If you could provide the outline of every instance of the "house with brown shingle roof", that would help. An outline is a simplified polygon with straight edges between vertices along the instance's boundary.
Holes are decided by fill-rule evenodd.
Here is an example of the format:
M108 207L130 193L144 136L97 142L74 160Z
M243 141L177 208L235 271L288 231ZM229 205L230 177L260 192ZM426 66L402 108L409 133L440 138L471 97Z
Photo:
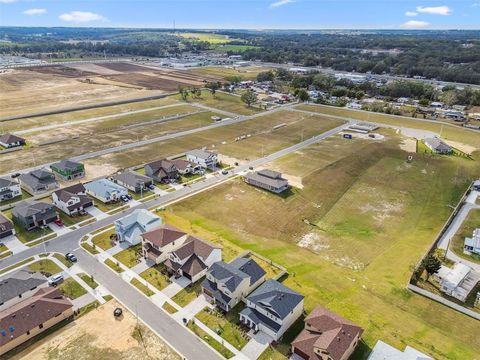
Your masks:
M80 183L64 188L60 189L52 193L52 197L53 203L56 207L65 213L70 216L77 214L94 205L93 199L86 194L86 190L84 186Z
M168 180L177 179L178 177L178 172L174 162L166 159L156 161L152 162L145 165L144 168L145 175L149 177L158 182L164 182Z
M205 275L207 270L214 263L222 260L222 252L221 247L218 246L192 236L188 236L185 240L183 245L169 253L167 260L164 263L171 274L185 277L193 282L195 282Z
M73 304L66 298L62 294L58 288L40 288L33 296L18 303L0 312L0 356L28 340L48 329L65 319L70 318L73 314Z
M346 360L350 357L358 343L363 332L362 328L319 305L305 318L305 327L302 331L292 343L292 352L302 359L309 360Z
M5 133L7 134L4 134L0 135L0 146L4 147L5 148L12 148L22 146L26 144L26 143L25 139L20 137L13 134Z
M144 258L153 261L157 264L163 263L171 252L176 250L183 245L188 237L186 233L173 226L166 224L162 224L161 226L151 231L142 234L142 249Z

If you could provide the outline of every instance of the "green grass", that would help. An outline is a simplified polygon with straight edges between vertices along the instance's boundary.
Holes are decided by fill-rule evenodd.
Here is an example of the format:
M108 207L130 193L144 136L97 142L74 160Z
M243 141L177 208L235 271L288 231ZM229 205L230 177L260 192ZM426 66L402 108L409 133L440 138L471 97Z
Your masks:
M54 253L53 256L58 260L64 264L65 266L69 268L75 264L68 260L67 260L64 255L58 253Z
M62 292L65 296L72 300L73 300L80 297L81 296L86 294L88 292L81 285L72 278L66 278L58 287Z
M93 276L83 273L78 274L78 275L90 288L95 289L98 287L98 283L94 280Z
M241 67L236 69L232 68L220 67L204 67L196 69L190 70L193 72L199 74L206 75L210 75L224 78L232 76L238 76L242 78L242 80L255 80L258 74L258 73L270 70L272 68L262 67L255 67Z
M113 256L114 258L129 268L133 267L139 263L141 258L141 243L136 245L135 245L121 251Z
M204 90L202 93L201 97L195 98L190 96L188 99L189 102L198 103L218 109L230 112L237 114L247 115L251 115L260 112L261 110L255 107L247 107L245 103L242 102L240 97L221 92L216 92L215 97L208 91ZM222 119L226 117L225 115L221 115ZM180 96L178 98L180 101Z
M99 251L96 249L91 245L87 243L82 243L81 246L87 251L93 255L99 254Z
M196 318L206 325L229 343L239 350L245 346L248 341L242 334L242 332L237 324L239 321L239 312L244 308L244 304L240 303L234 308L230 310L227 314L223 315L216 311L215 310L211 311L207 308L196 315Z
M155 293L144 284L137 279L135 278L133 278L130 283L133 285L143 293L147 296L149 297L155 294Z
M115 242L110 239L111 235L115 234L115 230L113 229L97 235L95 235L92 239L92 243L100 248L104 250L108 250L114 246Z
M15 264L7 267L0 270L0 274L2 274L12 270L16 268L18 268L35 259L32 257L27 259L26 259Z
M195 283L191 285L190 285L183 289L173 297L172 298L173 301L182 307L184 307L187 305L196 298L201 291L201 282L202 282L204 278L202 278Z
M152 285L159 290L162 290L170 284L169 279L167 275L162 274L162 270L166 268L163 264L157 265L151 267L139 274L142 278L149 282Z
M104 203L99 200L95 199L95 205L100 211L104 212L108 212L112 210L116 209L123 205L123 203L121 202Z
M196 335L213 348L223 356L228 359L233 357L234 355L233 353L220 343L214 339L212 338L204 331L191 321L189 321L187 325L189 329L193 331Z
M16 197L8 200L3 201L0 203L3 207L4 206L28 199L29 198L33 196L27 192L23 190L21 196Z
M173 314L177 312L177 309L169 303L167 302L165 302L162 307L162 308L170 314Z
M85 315L91 311L97 308L100 304L98 300L96 300L91 303L77 310L77 314L75 315L75 319L77 319Z
M64 226L68 227L76 224L80 222L85 221L89 219L94 219L90 214L73 216L70 216L66 214L61 211L58 211L60 217L64 223Z
M109 301L113 299L113 296L109 294L104 296L103 295L104 300L108 302Z
M56 264L51 260L47 259L42 259L28 266L32 271L35 271L51 275L46 275L48 276L56 274L62 272L62 269Z
M116 272L119 273L123 272L124 270L118 265L110 259L106 259L104 263Z
M287 268L290 275L282 283L305 295L305 308L308 313L318 303L364 327L364 346L353 359L364 359L379 338L398 348L403 348L407 344L432 355L435 359L459 359L474 358L480 351L480 345L476 336L479 322L440 304L405 290L414 266L430 246L463 193L480 171L480 163L452 156L439 157L417 154L411 163L406 162L407 153L399 148L400 139L392 132L387 132L388 137L385 142L362 141L347 142L339 139L328 143L333 146L302 149L282 163L282 170L287 171L290 164L299 169L304 187L285 199L246 185L240 181L231 181L177 203L164 212L165 222L186 229L191 228L205 238L208 232L223 244L232 244L242 249L254 251ZM296 245L303 240L304 248ZM312 225L305 224L304 219L308 219Z
M469 255L463 253L465 237L472 237L473 232L476 228L480 228L480 209L472 209L463 223L451 241L450 248L454 253L461 257L474 262L480 264L480 255L472 253L473 254Z
M270 345L258 358L258 360L287 360L288 358L274 347Z
M1 245L0 243L0 253L1 253L8 250L8 247L2 243Z
M14 253L10 251L6 251L1 253L0 254L0 259L2 259L10 256Z

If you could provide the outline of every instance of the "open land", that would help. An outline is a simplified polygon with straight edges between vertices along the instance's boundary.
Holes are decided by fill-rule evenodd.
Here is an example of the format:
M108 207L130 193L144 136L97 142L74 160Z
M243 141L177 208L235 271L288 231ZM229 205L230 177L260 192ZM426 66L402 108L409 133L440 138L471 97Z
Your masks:
M412 268L428 248L450 213L449 205L455 205L480 169L479 162L456 157L436 157L418 154L412 162L406 162L408 153L399 148L403 139L392 131L385 131L386 141L363 140L347 142L339 137L327 140L324 148L315 145L273 164L291 173L299 172L304 186L303 190L293 189L289 194L278 196L250 186L239 180L232 181L173 205L165 212L173 222L184 222L200 232L216 233L227 243L232 243L241 248L255 251L286 267L290 275L283 283L306 295L306 312L319 303L365 327L364 344L358 348L354 358L363 359L379 338L401 349L406 343L433 355L436 359L473 359L480 350L480 345L476 335L477 321L448 308L405 290ZM285 343L270 351L286 353L289 345Z
M272 68L257 66L247 66L245 67L240 67L236 68L228 67L205 67L193 69L190 71L197 74L205 75L218 76L224 79L230 76L238 76L245 80L255 80L258 73L270 70Z

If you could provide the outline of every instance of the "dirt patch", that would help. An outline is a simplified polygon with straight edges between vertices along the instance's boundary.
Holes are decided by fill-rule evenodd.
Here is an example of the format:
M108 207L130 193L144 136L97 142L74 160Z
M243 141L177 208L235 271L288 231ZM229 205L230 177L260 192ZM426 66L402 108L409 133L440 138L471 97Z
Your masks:
M309 232L311 233L304 234L301 238L296 244L301 247L306 248L316 253L319 253L330 248L330 246L327 239L322 236L318 233L314 232Z
M97 164L85 162L84 164L85 166L85 170L86 174L85 178L82 179L83 182L91 180L96 178L103 177L110 175L114 173L119 170L118 168L111 164L107 163Z
M117 72L127 73L134 72L143 72L147 70L147 69L143 66L125 62L125 63L121 62L123 63L118 62L120 63L103 63L98 66L108 69L113 70Z
M399 145L402 150L412 153L415 153L416 151L416 140L411 138L405 138Z
M94 73L87 71L83 71L83 70L70 67L62 66L42 66L38 67L33 67L25 68L25 70L44 74L48 74L55 75L63 77L75 78L94 75Z
M25 359L32 360L72 360L76 359L89 360L128 359L142 359L151 358L164 360L169 359L178 359L180 357L143 324L136 328L137 322L134 316L124 309L123 317L119 320L112 316L113 310L120 305L113 300L96 309L44 339L36 343L31 347L14 357L15 360Z
M120 74L121 72L106 68L106 67L102 66L92 63L78 63L80 64L76 64L68 65L68 67L79 70L80 71L92 73L102 75L109 75Z
M465 144L458 142L448 140L447 143L457 149L465 153L470 154L477 150L477 148L473 146Z

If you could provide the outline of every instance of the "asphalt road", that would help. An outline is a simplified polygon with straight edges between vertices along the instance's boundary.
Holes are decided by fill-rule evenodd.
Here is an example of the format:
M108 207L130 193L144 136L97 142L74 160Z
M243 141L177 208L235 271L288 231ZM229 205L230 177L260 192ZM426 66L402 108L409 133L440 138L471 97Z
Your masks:
M331 136L345 129L349 123L342 125L299 143L236 168L225 175L220 174L156 198L73 231L59 236L54 239L21 252L0 261L0 269L4 268L43 252L57 252L61 253L74 252L78 259L79 265L93 275L98 282L106 287L108 291L126 307L135 314L146 324L163 339L188 359L209 360L224 359L214 352L199 339L161 310L154 304L116 274L79 246L79 240L86 234L103 227L139 208L148 208L159 207L215 186L227 180L233 176L238 175L251 167L260 166Z

